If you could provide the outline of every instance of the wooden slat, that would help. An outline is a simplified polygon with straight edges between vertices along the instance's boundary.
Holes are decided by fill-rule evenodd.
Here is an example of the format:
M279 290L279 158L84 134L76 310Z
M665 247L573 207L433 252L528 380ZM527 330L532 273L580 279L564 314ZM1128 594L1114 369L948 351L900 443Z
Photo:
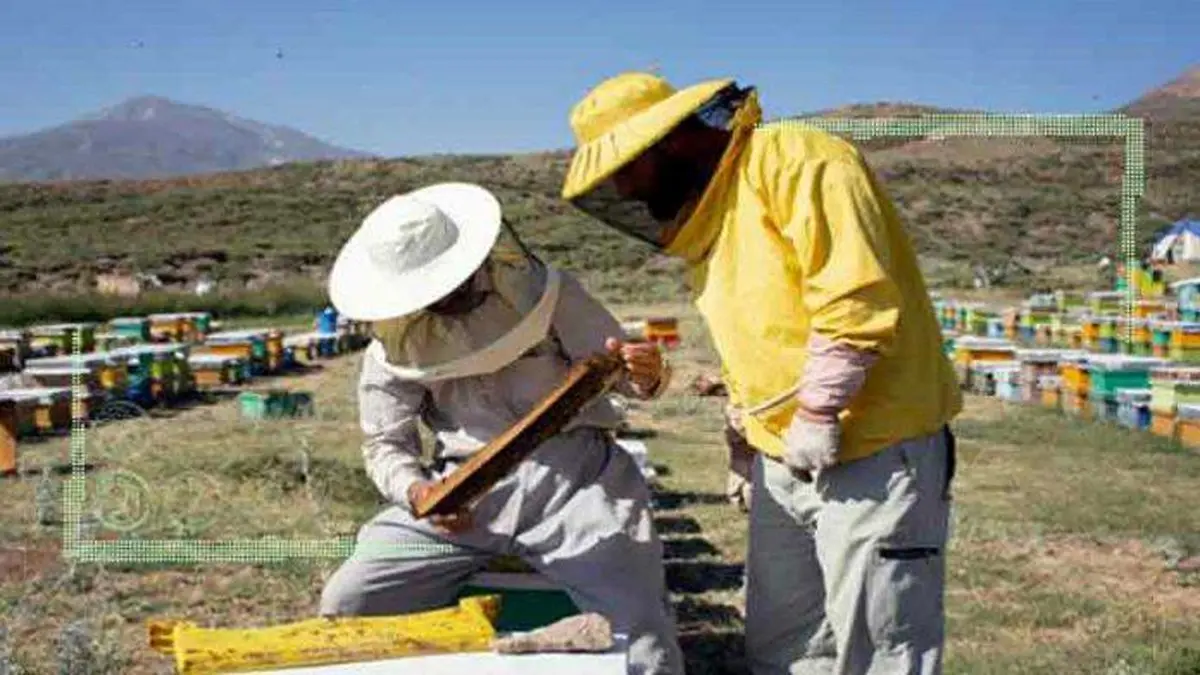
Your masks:
M522 419L482 448L446 477L415 506L414 513L419 518L456 512L485 493L545 441L557 433L586 405L614 385L623 365L619 358L604 353L574 365L563 382Z

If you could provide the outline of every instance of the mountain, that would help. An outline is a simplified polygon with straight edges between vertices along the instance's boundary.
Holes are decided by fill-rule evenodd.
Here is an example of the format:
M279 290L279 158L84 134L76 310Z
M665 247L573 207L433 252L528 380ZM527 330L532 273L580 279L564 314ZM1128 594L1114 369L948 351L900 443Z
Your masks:
M0 181L91 179L136 179L252 169L296 161L364 157L368 154L333 146L293 129L250 121L212 108L187 104L156 96L145 96L130 99L75 121L25 135L0 139Z
M494 189L515 229L541 256L580 275L597 292L606 297L661 300L680 291L674 265L640 244L600 226L562 202L558 196L567 161L565 152L549 152L509 156L446 156L302 162L256 170L139 181L82 181L0 185L0 292L86 289L99 272L155 273L166 285L182 285L204 273L232 286L298 276L319 280L325 275L341 244L369 210L390 195L439 181L472 181ZM1116 139L947 138L861 144L901 212L935 287L969 286L978 266L1009 271L1003 283L1021 287L1095 284L1094 264L1100 255L1120 255L1119 230L1123 145ZM1200 94L1194 87L1194 70L1118 110L1147 118L1146 193L1138 218L1138 238L1143 244L1163 225L1189 215L1200 217L1200 116L1193 111ZM821 112L823 116L914 115L948 111L907 103L865 103Z
M1152 121L1189 121L1196 122L1200 114L1200 64L1190 68L1174 80L1144 95L1135 101L1119 109L1119 113L1148 118Z

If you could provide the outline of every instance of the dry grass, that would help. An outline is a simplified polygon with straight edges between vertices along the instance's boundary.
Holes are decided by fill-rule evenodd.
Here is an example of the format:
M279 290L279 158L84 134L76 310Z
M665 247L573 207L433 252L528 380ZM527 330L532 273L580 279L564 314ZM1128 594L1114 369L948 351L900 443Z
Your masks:
M962 452L949 583L948 673L1200 673L1200 592L1187 577L1168 568L1164 550L1177 549L1174 556L1196 554L1200 527L1200 458L1147 436L976 398L957 424ZM154 512L134 534L140 537L324 537L350 533L377 508L377 499L360 467L353 390L358 357L347 357L314 374L284 381L288 386L316 392L317 416L311 420L256 424L240 420L232 400L180 412L174 418L122 422L88 432L88 455L143 477L151 489ZM145 647L145 620L165 616L184 617L207 625L250 626L311 616L330 561L257 566L83 565L73 571L53 556L60 530L36 525L34 502L37 478L3 482L0 494L0 611L15 638L17 657L41 672L52 672L55 633L67 620L86 619L102 642L119 647L112 673L169 673L168 662ZM675 305L622 310L624 316L672 311L682 314L686 341L674 357L679 375L665 400L633 407L634 426L656 433L647 442L663 472L658 521L669 543L667 564L691 668L694 673L740 672L740 571L745 543L745 519L723 500L725 450L720 437L722 399L693 397L684 390L693 376L716 368L695 313ZM65 457L65 440L30 446L30 461ZM310 447L312 484L300 481L299 449Z

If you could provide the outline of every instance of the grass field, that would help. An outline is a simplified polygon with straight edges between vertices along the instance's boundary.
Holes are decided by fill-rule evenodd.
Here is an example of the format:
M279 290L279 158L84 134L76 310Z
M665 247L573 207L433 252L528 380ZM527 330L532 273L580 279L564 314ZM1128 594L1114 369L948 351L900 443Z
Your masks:
M948 673L1200 674L1200 590L1193 575L1172 569L1170 562L1200 553L1200 456L1145 435L991 400L973 399L957 424L961 453L948 591ZM321 537L351 534L380 504L361 467L353 392L359 356L326 362L321 371L281 380L286 386L316 392L316 417L298 421L253 423L240 420L233 401L100 427L87 433L88 457L143 477L151 489L153 513L134 534L142 538ZM170 673L169 662L146 648L145 620L172 615L205 625L250 626L306 618L314 612L323 579L337 561L256 566L81 565L73 570L54 555L61 529L37 524L35 500L39 478L0 481L0 612L8 629L13 660L38 673L53 673L58 632L72 620L90 625L104 673ZM667 310L684 317L685 344L674 356L678 370L673 389L663 400L632 407L633 426L656 432L649 440L653 462L662 468L658 522L668 542L667 566L692 674L741 672L740 568L746 536L746 519L723 499L725 450L720 436L722 399L691 396L685 386L694 374L717 367L696 316L683 306L616 308L622 316ZM29 446L30 462L66 458L65 439ZM300 448L310 449L309 483L302 482Z

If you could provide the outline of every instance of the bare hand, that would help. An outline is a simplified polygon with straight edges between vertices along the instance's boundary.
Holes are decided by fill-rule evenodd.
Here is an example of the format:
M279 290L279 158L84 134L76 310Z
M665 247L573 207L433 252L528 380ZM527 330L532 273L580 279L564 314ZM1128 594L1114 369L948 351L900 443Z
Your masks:
M432 515L428 517L429 522L438 530L444 533L456 533L464 531L471 527L471 513L465 509L455 513L440 515ZM415 509L416 504L425 499L436 487L436 481L418 481L409 487L407 496L411 508Z
M663 358L658 346L652 343L626 343L616 338L609 337L606 341L605 347L609 352L622 358L627 373L634 386L640 391L647 392L651 391L659 384L663 369Z

